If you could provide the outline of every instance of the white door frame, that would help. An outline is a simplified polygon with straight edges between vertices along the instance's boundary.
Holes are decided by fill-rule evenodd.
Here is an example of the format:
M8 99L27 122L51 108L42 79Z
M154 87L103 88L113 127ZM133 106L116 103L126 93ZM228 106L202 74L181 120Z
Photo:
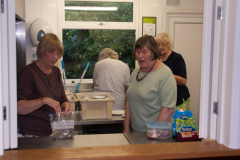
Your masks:
M5 10L3 14L2 12L2 40L3 38L2 45L2 58L1 56L2 62L2 66L4 66L2 71L2 75L8 75L9 71L8 65L8 54L6 53L10 52L8 50L8 25L7 20L8 22L8 17L7 10L8 12L7 4L7 0L4 0L5 7L4 5ZM4 84L2 87L2 92L4 93L2 99L3 97L3 106L6 107L6 117L10 117L8 116L10 115L9 112L9 81L8 76L3 76L2 79L2 83ZM4 140L3 138L4 144L4 149L8 149L10 141L9 140L9 130L10 132L9 125L9 118L5 119L7 120L4 120L4 126L3 131L4 129L4 136L3 134Z
M212 101L211 103L212 89L212 61L213 57L212 55L213 51L214 35L214 22L213 24L215 17L215 9L213 9L215 6L215 0L205 0L204 3L204 9L203 30L202 49L202 53L201 84L200 102L199 129L199 136L202 138L209 138L210 136L210 128L213 129L210 127L211 117L211 107ZM216 91L214 94L216 95Z
M168 9L164 10L164 15L163 24L166 24L164 25L163 26L163 32L167 32L173 37L174 37L173 33L169 33L169 31L173 31L175 30L171 28L169 28L175 26L171 23L186 23L187 20L183 20L186 19L191 19L191 22L199 23L201 21L202 24L203 20L203 11L201 10L175 10Z
M0 156L4 153L2 149L17 148L17 90L16 59L16 40L15 33L16 29L15 24L15 0L4 0L4 14L1 13L1 32L3 28L4 29L1 35L1 41L5 43L0 44L5 46L1 48L1 67L0 76L1 80L0 81L1 85L0 94L1 98L0 99L1 109L0 114L1 114L0 118L1 128L0 134L1 138L0 145ZM6 118L7 120L3 122L3 105L7 105L8 103L7 109ZM7 78L8 84L5 84L5 82ZM7 97L2 94L8 94ZM8 71L7 73L4 71ZM7 90L7 92L3 91ZM4 123L4 127L2 126Z
M9 71L8 75L9 81L9 123L9 129L10 146L8 147L12 148L10 149L17 148L18 144L17 139L17 78L16 65L17 67L16 60L16 40L15 31L16 33L15 20L15 0L7 0L8 16L8 52L8 64Z
M3 107L2 99L3 101L2 96L2 21L1 6L0 9L0 58L1 56L0 65L0 107L1 105L0 114L0 155L3 155L4 151L3 133L3 110L2 105Z
M223 7L223 18L221 21L221 26L219 48L219 80L218 91L219 110L217 120L217 124L216 139L218 143L223 144L229 148L238 149L240 148L240 136L239 138L240 130L240 116L239 118L240 110L240 73L239 75L240 66L239 62L240 58L239 52L240 48L240 13L239 9L240 5L240 0L220 0Z

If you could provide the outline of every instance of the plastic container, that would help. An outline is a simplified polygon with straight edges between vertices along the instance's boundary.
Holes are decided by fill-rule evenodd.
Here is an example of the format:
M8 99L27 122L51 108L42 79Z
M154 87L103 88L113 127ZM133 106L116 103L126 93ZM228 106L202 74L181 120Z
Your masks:
M147 134L147 135L149 138L158 139L167 139L171 137L172 135L172 124L169 122L153 121L148 121L150 122L146 122Z
M55 139L66 139L73 138L74 134L74 113L73 111L71 112L66 112L54 113L49 115L52 129L53 133L52 132L52 137Z
M81 104L81 116L82 120L91 119L112 119L112 111L113 103L115 102L115 98L112 97L109 93L105 92L86 92L82 93L75 93L75 94L80 102ZM98 96L103 95L104 99L97 99L93 97L100 97Z

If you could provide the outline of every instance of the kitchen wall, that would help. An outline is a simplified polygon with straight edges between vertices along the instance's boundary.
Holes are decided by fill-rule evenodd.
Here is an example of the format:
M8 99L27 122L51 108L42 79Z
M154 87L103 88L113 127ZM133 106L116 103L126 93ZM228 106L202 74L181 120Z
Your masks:
M163 23L164 17L163 19L164 14L163 14L165 9L183 10L203 10L204 6L204 0L180 0L180 6L166 6L166 0L142 0L142 6L141 10L143 18L144 17L157 17L157 33L162 32ZM143 25L140 22L139 26ZM139 32L142 33L142 31Z
M21 18L25 20L25 0L15 0L15 11L17 15L21 17Z
M43 18L49 22L52 25L54 34L57 34L57 16L58 18L57 11L57 1L59 0L25 0L25 11L26 31L26 64L33 62L31 61L36 59L36 54L35 56L36 51L36 47L33 47L32 43L30 39L30 28L32 23L39 18Z
M37 58L31 58L35 56L36 48L37 47L33 47L31 42L29 33L31 25L35 20L39 18L43 18L47 20L52 25L54 34L57 34L57 17L58 19L57 10L57 1L59 0L25 0L25 11L21 11L21 14L25 12L26 28L26 54L27 52L26 59L26 64L30 64L32 60ZM141 7L139 11L142 15L143 16L149 17L154 16L152 17L157 17L157 33L161 32L162 31L163 21L163 14L165 9L186 9L203 10L203 4L204 0L181 0L181 6L170 7L165 5L166 0L138 0L143 3L139 6ZM21 4L20 1L24 1L22 0L16 0L16 5ZM139 26L142 26L141 22L139 22ZM142 33L141 29L138 33Z

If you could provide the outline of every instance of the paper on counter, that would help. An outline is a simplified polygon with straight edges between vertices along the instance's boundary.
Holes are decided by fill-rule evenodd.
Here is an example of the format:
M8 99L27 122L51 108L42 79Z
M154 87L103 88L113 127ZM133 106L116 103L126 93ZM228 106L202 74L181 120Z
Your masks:
M125 116L125 110L113 110L112 113L112 115L119 115L119 116L124 114Z

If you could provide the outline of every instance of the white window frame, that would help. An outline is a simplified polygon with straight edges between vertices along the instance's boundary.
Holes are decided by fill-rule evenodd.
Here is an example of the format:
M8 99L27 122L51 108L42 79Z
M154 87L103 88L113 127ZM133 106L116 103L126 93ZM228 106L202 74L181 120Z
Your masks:
M135 30L136 34L135 39L137 39L138 35L138 28L139 30L138 23L138 9L139 1L137 0L83 0L86 1L92 2L90 1L99 2L132 2L133 4L133 22L107 22L87 21L65 21L65 8L64 10L65 4L65 0L59 0L58 3L58 16L59 14L58 18L58 36L62 41L62 30L71 28L72 29L107 29L126 30ZM70 86L75 85L79 82L80 79L66 79L67 86L72 85ZM82 83L93 83L92 79L84 79L83 78ZM62 58L58 61L57 65L60 69L62 72L62 67L61 62ZM82 1L80 0L70 0L73 1ZM75 84L71 83L74 80ZM98 24L102 23L102 25Z

